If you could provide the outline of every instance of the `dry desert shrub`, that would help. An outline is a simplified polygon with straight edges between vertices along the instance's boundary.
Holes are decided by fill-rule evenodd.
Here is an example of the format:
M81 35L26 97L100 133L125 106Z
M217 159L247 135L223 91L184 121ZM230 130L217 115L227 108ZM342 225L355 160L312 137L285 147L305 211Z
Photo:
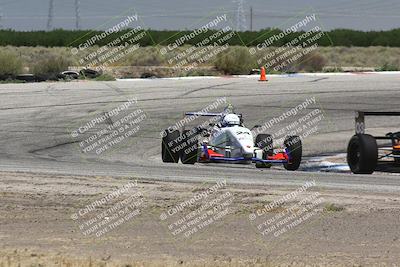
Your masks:
M238 47L231 47L218 55L214 63L217 70L221 70L226 74L249 74L253 68L257 67L257 63L254 57L250 55L248 48L242 47L236 46Z
M14 53L10 51L1 51L0 49L0 80L1 80L14 77L21 72L22 68L22 63L17 54Z
M160 54L159 49L156 47L141 47L137 50L136 50L129 54L119 62L119 65L140 66L152 66L165 65L166 61L164 57Z
M308 54L302 58L299 64L299 69L303 71L310 72L318 72L322 71L325 66L327 62L326 58L319 53L317 52L313 52L309 54Z
M288 66L277 71L267 68L269 73L291 72L331 70L340 70L345 67L368 67L383 71L400 69L400 47L318 47L308 56L304 57ZM24 73L31 72L54 78L56 72L65 70L72 66L82 66L79 60L96 51L99 47L90 47L76 54L71 54L71 48L63 47L46 48L42 47L17 47L7 46L0 48L0 75L13 76L21 72L21 64L25 69ZM278 48L274 47L269 47L251 56L247 47L232 46L227 49L216 54L188 71L182 73L183 76L188 75L217 75L222 72L226 74L248 74L254 68L260 67L256 60ZM170 64L168 60L188 50L191 46L180 46L163 56L160 52L161 47L152 47L140 47L111 65L114 66L159 66L172 68L175 64ZM201 67L215 68L219 71L205 71ZM211 48L209 54L213 51L218 48ZM170 74L175 75L176 71Z
M57 76L60 72L68 70L68 68L71 64L71 61L67 58L62 56L51 54L49 55L45 55L33 65L32 70L33 74L34 74L39 77L46 80L53 80L57 79Z
M386 47L379 46L375 47L322 47L318 48L318 52L326 58L328 66L347 67L371 67L379 69L385 66L392 66L393 69L400 69L400 48L394 47Z

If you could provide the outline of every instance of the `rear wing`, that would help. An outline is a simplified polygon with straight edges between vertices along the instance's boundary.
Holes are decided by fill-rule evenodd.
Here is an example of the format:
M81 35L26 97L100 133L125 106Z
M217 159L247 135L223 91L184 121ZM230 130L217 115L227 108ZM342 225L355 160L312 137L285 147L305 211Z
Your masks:
M202 116L211 117L222 116L225 114L221 113L215 113L199 112L187 112L186 111L185 116Z
M225 111L217 113L201 111L193 112L187 112L186 111L185 116L194 116L198 117L202 116L209 117L223 117L227 114L232 113L236 114L235 112L234 111L234 107L230 104L223 110ZM242 114L237 114L239 117L242 118Z
M199 112L187 112L186 111L185 116L197 116L195 117L199 116L200 118L200 116L211 117L223 117L227 114L225 113L215 113ZM242 114L235 114L240 118L242 118Z
M372 112L358 111L356 112L355 123L355 133L358 134L364 134L365 132L365 116L400 116L400 112L387 112L389 111L383 112Z

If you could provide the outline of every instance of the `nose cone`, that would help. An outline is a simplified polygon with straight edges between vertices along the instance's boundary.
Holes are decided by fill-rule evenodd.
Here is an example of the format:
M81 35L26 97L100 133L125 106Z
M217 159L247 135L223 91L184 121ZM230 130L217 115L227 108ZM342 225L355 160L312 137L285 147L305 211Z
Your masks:
M253 144L249 142L249 143L243 145L242 148L244 154L253 154L254 150L254 148Z

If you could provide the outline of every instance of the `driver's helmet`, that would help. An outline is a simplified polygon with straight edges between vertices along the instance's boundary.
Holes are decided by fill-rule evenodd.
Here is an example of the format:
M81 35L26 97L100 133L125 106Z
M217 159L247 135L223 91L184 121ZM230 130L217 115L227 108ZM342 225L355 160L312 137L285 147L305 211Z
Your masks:
M223 126L229 126L240 125L240 119L238 115L234 114L228 114L224 116L222 123Z

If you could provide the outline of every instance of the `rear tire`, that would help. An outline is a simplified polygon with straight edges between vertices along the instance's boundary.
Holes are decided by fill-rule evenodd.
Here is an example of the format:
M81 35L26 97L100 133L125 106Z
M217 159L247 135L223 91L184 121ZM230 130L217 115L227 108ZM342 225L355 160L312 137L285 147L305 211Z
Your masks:
M394 158L394 161L397 166L400 166L400 158ZM393 153L393 155L400 156L400 150L394 150Z
M273 140L271 135L269 134L257 134L255 142L255 146L263 150L262 157L265 161L268 157L273 155ZM269 168L273 165L270 163L256 162L256 168Z
M287 170L294 171L298 169L300 165L302 157L302 144L301 140L299 136L287 136L284 142L289 159L288 163L284 163L284 168Z
M162 139L162 145L161 143L162 149L162 161L166 163L178 163L179 159L178 143L179 145L178 139L180 134L178 130L173 130L175 131L170 132L167 130L164 131L164 136Z
M195 133L191 133L191 131L189 130L184 130L182 134L182 148L180 153L180 157L183 164L193 164L197 162L198 150L198 143L197 134Z
M376 168L378 159L378 148L376 140L373 136L366 134L359 134L353 136L349 142L347 150L347 161L350 168L353 173L358 174L372 174Z

